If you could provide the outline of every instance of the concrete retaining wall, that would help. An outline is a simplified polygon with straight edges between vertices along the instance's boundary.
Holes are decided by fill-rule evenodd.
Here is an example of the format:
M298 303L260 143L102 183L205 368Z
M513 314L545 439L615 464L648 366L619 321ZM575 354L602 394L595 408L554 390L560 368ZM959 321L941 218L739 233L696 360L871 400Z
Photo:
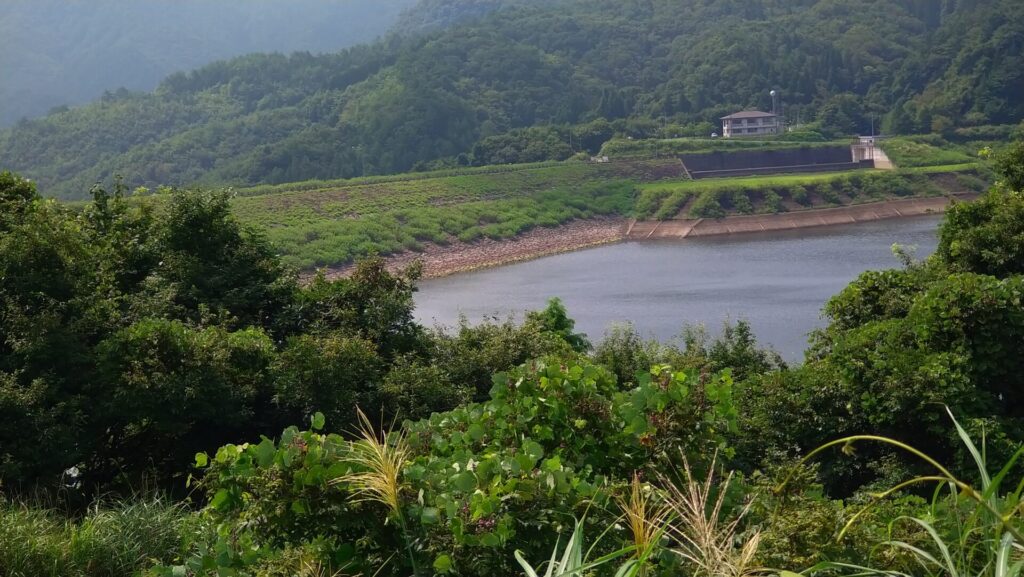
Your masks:
M693 171L689 173L693 179L760 175L787 173L804 173L825 172L854 170L863 168L868 169L874 168L874 163L871 159L858 162L826 163L818 164L781 166L705 171Z
M639 221L631 225L626 235L629 240L638 240L662 238L683 238L730 234L783 230L871 221L898 217L942 213L951 202L951 197L933 197L894 200L831 208L826 208L767 215L733 216L720 219L685 219L665 221ZM960 200L969 200L975 198L977 194L962 194L955 197Z
M848 146L826 146L822 147L806 147L775 150L741 150L683 154L679 157L691 173L773 167L805 166L809 165L851 163L853 158Z

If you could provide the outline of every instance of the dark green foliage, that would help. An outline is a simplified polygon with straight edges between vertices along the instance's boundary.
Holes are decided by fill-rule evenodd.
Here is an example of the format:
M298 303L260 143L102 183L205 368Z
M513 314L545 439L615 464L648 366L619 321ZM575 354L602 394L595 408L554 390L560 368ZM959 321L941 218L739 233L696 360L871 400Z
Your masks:
M413 555L429 567L441 554L455 560L460 575L512 574L514 549L534 555L546 553L566 517L590 509L592 517L608 523L616 517L601 510L613 506L611 499L638 469L653 476L666 456L684 454L695 464L707 465L716 453L728 453L724 436L736 426L730 375L675 370L665 365L650 367L639 376L636 388L621 392L610 372L587 361L548 357L496 375L487 401L469 404L401 426L412 453L402 469L400 503L404 525L416 544ZM409 575L409 560L394 556L388 564L382 563L399 544L403 531L378 503L356 502L345 481L331 483L362 464L352 458L353 447L337 435L322 435L316 416L311 432L287 428L278 440L222 447L213 457L198 455L197 464L205 470L203 487L211 499L204 516L218 526L215 537L199 544L187 563L193 566L226 567L249 572L284 558L290 550L303 550L329 570L364 571L371 567L387 575Z
M386 413L400 419L423 417L436 412L442 412L471 401L475 392L468 382L452 380L448 374L448 368L436 363L430 364L412 358L401 358L396 360L380 387L380 403ZM370 407L375 405L362 405Z
M39 198L34 183L20 177L8 171L2 171L0 175L0 215L5 215L22 212L30 202Z
M800 185L795 185L790 188L789 195L792 200L802 205L807 206L811 205L811 200L808 194L807 187Z
M656 363L664 361L662 345L654 340L645 340L632 325L617 325L610 328L605 334L603 338L594 349L593 358L597 363L605 367L615 375L620 387L625 388L630 384L635 383L638 374L643 372Z
M854 94L846 93L833 96L823 103L818 113L818 121L825 132L833 136L844 136L869 133L870 127L870 122L865 116L862 106L862 101Z
M571 356L572 346L560 335L546 330L539 315L532 315L526 323L518 324L511 319L483 322L473 325L464 320L453 330L436 330L431 336L431 347L430 356L445 375L443 381L453 388L470 387L473 401L481 402L488 398L493 385L492 374L523 364L529 360L546 356Z
M702 193L698 196L691 206L690 213L694 218L723 218L726 214L726 210L722 206L720 200L720 191L713 191L709 190Z
M412 311L415 282L419 277L419 268L414 266L395 276L388 272L382 259L377 258L360 261L350 277L330 282L320 273L310 283L299 291L291 308L284 317L288 324L287 330L297 332L341 331L356 335L373 343L383 358L389 359L399 354L417 351L422 345L422 328L413 321Z
M786 208L782 203L782 198L778 193L773 190L769 190L764 193L764 207L767 212L772 214L777 213L786 212Z
M1005 181L1005 185L1010 191L1024 192L1024 139L1012 145L998 156L996 167L997 170Z
M940 230L940 241L937 251L953 270L994 275L1000 277L1024 273L1024 200L1019 193L994 190L977 201L969 203L959 203L951 208Z
M542 331L554 334L560 337L576 352L585 352L592 347L585 334L573 332L575 321L568 316L566 308L559 298L551 298L544 310L527 313L527 323L536 323Z
M254 574L263 567L287 566L291 561L290 576L303 570L303 562L314 564L321 562L357 573L363 570L378 570L400 545L393 524L385 525L379 504L353 502L341 488L330 485L331 481L351 470L352 466L343 460L349 450L348 442L336 434L320 434L318 428L301 432L295 427L286 428L276 441L263 437L261 441L243 445L225 445L209 458L204 454L196 456L195 465L204 471L202 487L209 495L209 505L203 513L215 530L193 539L194 547L185 558L186 564L204 574L216 574L218 567L249 570L243 574Z
M890 132L939 132L955 138L953 128L1018 123L1024 116L1018 93L1022 7L1016 0L920 6L908 0L884 0L868 9L853 1L779 3L775 0L755 0L739 6L733 0L626 2L567 0L554 3L537 2L491 11L447 29L387 39L332 55L252 55L167 77L153 94L111 93L98 102L18 125L0 133L0 158L39 182L44 195L74 197L93 183L123 173L130 186L213 184L247 185L391 173L429 166L564 158L578 151L593 152L616 133L624 137L706 136L719 129L719 117L743 108L770 108L769 86L781 91L784 111L820 120L818 128L829 134L866 133L873 118ZM476 1L440 5L442 14L478 13Z
M273 424L300 422L317 411L324 413L332 422L343 423L351 420L356 405L377 408L380 404L377 389L386 365L379 355L376 343L359 336L354 336L351 331L337 330L313 334L303 334L289 338L277 357L272 368L274 375L274 405L280 408L280 413Z
M103 440L85 466L90 483L109 481L105 476L114 470L134 477L142 468L153 469L160 479L178 472L197 446L204 446L211 439L228 439L248 430L253 419L256 400L268 394L267 370L273 356L273 344L263 332L254 328L231 332L221 327L193 328L174 320L146 319L116 332L98 344L95 352L96 376L92 382L81 384L89 399L89 431Z
M472 147L472 163L477 166L515 163L514 164L553 160L565 160L575 152L570 146L568 131L562 132L549 127L533 127L524 129L516 129L501 135L486 137Z
M922 275L914 270L867 271L863 273L826 304L823 312L831 319L831 327L841 330L851 329L871 321L902 317L908 313L914 298L920 290L923 283Z
M767 373L786 366L779 355L773 351L758 347L752 328L747 321L741 320L734 323L724 323L721 334L709 342L704 331L691 330L684 333L684 342L686 354L691 358L697 359L705 368L714 371L730 370L733 377L740 381L752 376Z
M831 437L869 430L899 439L932 454L954 455L959 467L970 463L956 436L950 434L942 404L950 407L976 435L985 429L989 453L996 460L1006 459L1024 438L1019 416L1023 405L1019 398L1024 321L1018 224L1021 205L1017 194L996 188L978 201L953 205L940 232L940 246L936 256L923 263L909 263L904 270L866 272L830 301L824 309L830 325L815 335L804 367L756 379L743 399L747 419L737 447L742 458L757 462L758 439L772 439L771 444L785 451L808 449ZM845 495L864 483L896 476L901 469L915 469L919 464L891 456L887 450L868 448L854 458L825 457L821 470L828 492Z
M867 545L877 543L879 536L904 539L917 545L928 547L926 542L910 523L890 523L902 515L918 515L928 507L921 497L903 495L881 501L869 510L864 510L865 495L858 495L848 500L831 499L822 494L822 487L818 484L816 467L801 467L790 480L784 493L779 495L775 483L793 471L794 463L780 464L769 467L765 474L758 473L752 480L752 489L760 498L754 499L749 521L762 530L758 559L767 566L811 567L822 562L842 559L848 562L871 559L875 566L883 566L892 571L900 570L912 575L920 567L907 556L894 548L867 549ZM861 513L859 521L838 538L848 519Z
M197 191L191 194L174 194L168 202L163 226L155 236L155 250L161 257L154 273L170 293L171 306L187 311L194 316L207 315L225 320L234 326L267 326L290 300L295 283L265 240L256 233L242 228L230 214L229 195L224 192Z
M262 238L240 225L231 214L226 192L170 191L167 196L128 201L120 185L111 193L96 187L93 202L77 212L33 197L31 184L9 173L2 176L4 197L13 208L4 212L0 234L0 434L0 477L6 487L54 489L66 468L78 467L79 500L96 490L118 490L143 480L180 491L189 456L236 439L278 429L320 410L341 430L352 424L357 406L364 406L374 419L417 418L487 395L491 375L545 354L585 350L589 345L559 303L530 316L523 325L486 323L476 327L461 326L454 334L427 331L413 320L413 294L419 273L416 267L392 275L379 258L360 262L346 279L328 280L321 274L302 287Z

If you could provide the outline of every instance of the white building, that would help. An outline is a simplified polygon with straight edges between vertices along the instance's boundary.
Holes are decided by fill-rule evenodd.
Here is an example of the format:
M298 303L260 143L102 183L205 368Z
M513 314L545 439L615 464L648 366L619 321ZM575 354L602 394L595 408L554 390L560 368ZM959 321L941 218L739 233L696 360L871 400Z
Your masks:
M752 136L778 134L782 133L782 121L778 115L754 110L738 112L721 118L723 130L723 137L728 138L736 136Z

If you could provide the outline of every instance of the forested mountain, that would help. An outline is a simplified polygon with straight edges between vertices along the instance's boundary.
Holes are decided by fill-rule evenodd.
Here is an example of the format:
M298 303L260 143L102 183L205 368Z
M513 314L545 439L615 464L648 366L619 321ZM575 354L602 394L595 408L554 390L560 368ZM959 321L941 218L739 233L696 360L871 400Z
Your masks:
M412 8L403 13L395 27L396 31L402 33L412 33L445 28L461 22L482 17L500 9L515 6L542 5L554 0L420 0Z
M591 149L612 128L642 134L663 131L703 133L721 114L747 107L770 107L768 89L779 89L790 118L813 119L833 134L867 131L875 118L890 132L946 131L958 126L1015 123L1024 119L1024 72L1019 65L1024 49L1024 4L1016 0L568 0L497 3L474 1L428 2L404 26L425 32L399 35L332 55L251 55L170 76L151 94L115 93L80 109L58 112L0 133L0 163L37 180L44 195L80 196L91 183L122 173L130 186L179 183L246 184L399 172L433 161L467 164L565 156L565 146L526 151L546 139L544 125L572 126L576 150L583 139Z
M403 10L412 6L416 0L99 0L79 1L57 0L6 0L0 13L0 66L4 80L0 85L0 126L8 125L23 117L40 116L53 107L80 104L97 98L107 89L151 90L171 72L192 69L220 59L261 51L301 51L326 52L373 40L392 25Z

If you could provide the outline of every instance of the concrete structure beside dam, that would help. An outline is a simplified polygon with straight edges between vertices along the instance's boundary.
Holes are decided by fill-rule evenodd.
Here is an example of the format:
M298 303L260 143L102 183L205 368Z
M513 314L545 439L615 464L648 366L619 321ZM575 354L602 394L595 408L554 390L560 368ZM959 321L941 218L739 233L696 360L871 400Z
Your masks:
M693 179L789 173L826 172L852 170L867 168L891 168L891 164L876 166L876 159L884 155L879 147L859 142L853 145L811 146L770 150L739 150L681 154L679 157L688 175Z

